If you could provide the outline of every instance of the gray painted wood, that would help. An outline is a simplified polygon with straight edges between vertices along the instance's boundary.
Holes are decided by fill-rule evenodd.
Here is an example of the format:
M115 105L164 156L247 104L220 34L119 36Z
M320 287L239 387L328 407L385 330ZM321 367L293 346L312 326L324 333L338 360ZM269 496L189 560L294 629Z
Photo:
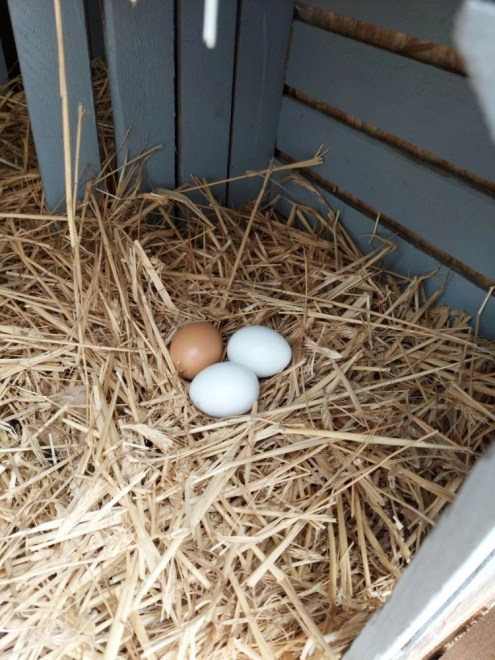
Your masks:
M438 525L425 540L411 564L407 567L386 604L370 621L345 655L343 660L405 660L418 656L408 650L416 635L420 635L436 618L449 601L468 587L470 579L474 579L477 572L490 565L490 557L495 556L495 483L493 476L495 469L495 452L493 447L488 455L478 461L454 502L444 513Z
M10 13L26 95L35 145L45 190L46 202L50 209L54 209L65 196L63 140L56 29L53 3L36 0L9 0ZM69 98L69 109L71 129L72 153L75 154L78 108L80 103L87 112L84 119L80 163L79 193L82 194L84 184L99 173L100 167L98 142L91 79L83 0L65 0L62 4L62 15L65 39L65 56Z
M151 148L162 147L145 162L143 189L150 189L158 186L175 187L175 103L174 80L174 3L170 0L145 0L134 4L127 0L104 0L105 33L116 142L119 148L117 160L119 166Z
M229 175L236 176L250 170L265 169L274 153L282 96L286 60L293 14L294 0L243 0L240 6L239 29L236 59L236 70ZM253 178L228 185L229 203L238 206L256 197L261 189L261 179Z
M395 0L306 0L305 4L322 8L335 13L345 15L369 23L444 45L453 45L452 29L455 13L460 5L462 0L410 0L406 2L399 2Z
M438 273L424 283L426 296L431 296L438 291L444 289L436 304L444 303L452 310L462 310L471 315L474 327L477 315L486 297L486 292L457 273L451 272L436 260L385 227L378 225L376 233L381 239L392 241L396 246L396 250L382 258L383 267L402 276L413 277L431 273L438 269ZM375 229L375 220L343 202L320 187L316 188L332 210L339 213L339 220L364 255L381 246L381 242L376 238L370 245L370 238ZM326 208L314 195L300 185L293 183L289 185L284 184L284 193L285 199L278 203L277 210L287 217L290 210L290 200L307 205L325 214ZM495 298L491 297L480 318L480 336L495 340ZM271 195L277 195L282 191L275 185ZM273 178L281 179L280 175Z
M293 31L286 83L352 115L480 176L495 181L495 145L489 140L489 134L474 94L468 80L459 76L304 24L296 22Z
M390 147L289 98L284 98L276 147L298 160L311 156L323 144L329 149L323 165L318 168L319 174L393 219L488 278L495 279L495 264L492 247L495 243L495 199L476 191L457 180L416 162Z
M178 122L180 128L179 145L179 183L190 182L193 174L211 181L227 179L228 174L228 164L233 85L237 2L222 2L219 7L217 41L215 49L208 49L202 39L204 0L181 0L179 24L180 33L178 62L180 86L180 98ZM226 199L226 184L214 188L212 193L224 203Z
M8 80L8 72L2 47L2 43L0 41L0 84L5 84Z

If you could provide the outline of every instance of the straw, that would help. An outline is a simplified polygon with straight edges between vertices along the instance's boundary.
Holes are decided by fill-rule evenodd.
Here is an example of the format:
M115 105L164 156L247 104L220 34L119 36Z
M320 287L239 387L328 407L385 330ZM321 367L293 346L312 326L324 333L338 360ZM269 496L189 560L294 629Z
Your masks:
M0 188L0 421L0 656L21 658L197 658L202 660L260 658L340 658L375 610L387 600L395 583L495 435L495 345L475 336L465 312L450 310L424 295L424 278L403 279L380 268L380 258L394 246L377 244L369 255L362 255L331 209L322 210L319 194L287 170L259 172L260 196L244 209L232 210L216 202L214 182L184 186L177 191L138 192L140 159L116 172L108 115L108 86L103 67L95 67L95 94L106 169L74 211L73 221L46 212L32 143L23 92L4 88L0 94ZM250 414L218 421L201 414L188 399L188 383L180 379L167 352L172 337L181 324L204 319L220 328L224 341L245 324L264 324L280 332L293 347L293 361L282 374L262 380L260 399ZM287 183L313 195L315 207L297 204L285 189ZM179 232L174 214L178 208L188 227ZM202 189L205 201L195 204L187 194ZM80 290L79 313L75 314L75 290ZM289 221L279 215L282 197ZM73 236L77 241L79 259L74 259Z

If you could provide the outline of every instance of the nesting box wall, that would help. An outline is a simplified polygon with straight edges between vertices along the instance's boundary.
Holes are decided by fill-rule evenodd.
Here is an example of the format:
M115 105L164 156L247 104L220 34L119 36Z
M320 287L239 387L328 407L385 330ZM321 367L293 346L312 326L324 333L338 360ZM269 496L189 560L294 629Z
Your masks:
M393 239L398 248L384 260L386 268L411 276L439 270L425 286L429 294L446 287L440 299L475 316L486 302L479 326L483 336L495 337L495 299L487 294L495 284L495 264L490 253L495 234L495 150L453 40L453 19L460 2L418 0L405 4L389 0L276 0L242 0L220 3L218 38L215 50L208 50L202 41L203 0L145 1L115 0L65 0L62 11L73 148L79 103L86 110L79 173L80 188L99 171L98 138L91 84L90 56L105 56L108 64L119 166L160 144L160 148L145 161L143 188L174 187L196 175L214 181L265 168L273 153L286 162L308 158L322 145L329 149L323 166L309 173L362 249L369 250L369 233ZM55 208L64 197L63 157L56 29L52 4L32 0L8 0L48 207ZM223 203L239 206L256 196L260 187L256 178L217 186L214 192Z
M476 315L495 280L495 263L491 254L495 238L495 150L470 83L464 74L461 57L452 46L453 23L459 2L446 1L398 3L393 0L310 0L306 3L296 3L295 15L277 143L280 158L287 160L305 158L323 144L329 149L324 164L311 174L334 209L340 211L342 222L367 251L369 236L374 231L376 218L380 215L379 234L396 241L399 248L386 259L386 266L403 274L416 275L441 267L436 279L429 284L430 293L449 277L443 301ZM491 297L481 318L481 333L494 337L495 300Z
M91 87L90 53L94 56L106 55L109 73L118 164L122 165L151 149L160 146L145 162L143 188L148 189L159 186L173 188L195 175L210 180L218 180L265 168L274 151L283 89L284 73L295 0L254 0L220 3L217 47L209 51L202 40L204 0L150 0L134 2L127 0L68 0L61 4L73 142L73 149L79 102L86 111L83 142L85 150L80 161L80 170L94 174L98 169L98 138ZM63 161L56 27L52 3L39 3L32 0L9 0L9 6L48 206L54 208L64 196L64 180L60 173ZM248 201L259 189L255 182L248 180L241 183L220 186L214 191L222 201L238 205Z
M61 109L58 55L54 3L35 0L9 0L9 9L26 96L39 165L44 185L47 204L53 210L59 205L65 194L63 135ZM78 180L81 194L87 181L97 176L100 169L100 161L90 68L89 48L86 33L85 8L82 0L66 0L63 4L63 15L66 55L65 59L69 106L72 153L76 152L79 106L85 111L80 149Z

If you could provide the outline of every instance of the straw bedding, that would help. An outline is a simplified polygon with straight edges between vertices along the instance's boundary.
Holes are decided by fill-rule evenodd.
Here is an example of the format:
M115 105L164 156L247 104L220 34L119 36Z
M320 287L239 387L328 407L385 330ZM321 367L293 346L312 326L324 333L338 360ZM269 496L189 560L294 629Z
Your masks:
M475 339L465 316L424 300L421 280L399 280L379 269L380 250L363 258L330 211L324 216L293 204L288 225L282 224L266 196L240 213L221 207L207 187L201 205L193 205L181 192L141 194L127 182L108 175L75 214L75 241L67 220L44 215L40 179L31 142L23 93L4 91L0 103L0 213L0 483L0 656L20 658L197 658L202 659L339 658L374 611L386 601L398 577L461 486L474 461L493 437L495 383L493 346ZM204 417L188 402L187 387L171 366L167 346L178 326L191 320L209 320L219 326L225 338L246 323L266 324L280 331L292 345L295 359L283 374L263 382L257 409L242 417L218 421ZM174 217L188 217L187 232L178 230Z

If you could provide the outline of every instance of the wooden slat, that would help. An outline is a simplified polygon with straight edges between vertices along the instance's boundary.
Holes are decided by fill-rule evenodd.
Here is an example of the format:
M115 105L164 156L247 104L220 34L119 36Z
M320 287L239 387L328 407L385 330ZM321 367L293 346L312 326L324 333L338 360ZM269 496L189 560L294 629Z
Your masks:
M408 644L407 649L411 656L431 660L439 653L441 649L446 647L460 634L464 631L471 620L480 615L495 602L495 553L493 553L491 559L483 564L481 569L467 581L448 605L422 634ZM480 660L481 656L474 655L475 660ZM467 660L472 656L466 655L463 659Z
M478 175L495 182L495 146L491 141L474 93L467 79L393 54L367 45L296 22L293 31L286 83L362 120Z
M228 177L228 163L233 85L237 2L220 2L218 21L217 42L214 49L208 49L202 39L204 0L180 0L178 71L180 86L180 101L178 114L179 136L179 167L180 183L191 181L192 173L210 181L223 180ZM213 188L214 193L224 204L226 196L226 184Z
M338 14L302 3L296 3L295 14L295 19L315 27L380 48L423 63L429 64L460 75L465 75L463 62L460 53L450 46L436 44L426 40L387 28L370 23L366 23L354 18Z
M495 469L495 452L492 448L488 455L478 461L454 502L443 515L438 525L425 540L416 556L404 572L387 603L370 621L345 655L343 660L359 660L377 658L381 660L402 660L424 656L409 652L417 639L422 636L443 612L461 600L466 589L495 554L495 483L493 476Z
M161 145L161 149L145 162L144 173L145 177L143 188L148 189L158 186L175 187L175 104L174 81L174 2L167 0L147 0L134 3L127 0L104 0L106 47L112 95L112 102L115 134L118 147L118 163L121 167L124 162L151 148Z
M455 14L462 0L410 0L406 2L399 2L395 0L306 0L306 4L344 15L349 16L364 22L373 24L401 32L440 44L453 44L452 27Z
M319 174L391 218L492 281L495 280L495 266L491 248L495 240L495 198L480 193L465 185L403 155L391 147L303 105L289 98L284 98L281 115L277 146L281 151L297 159L305 158L323 144L330 149L325 158L325 163L318 170Z
M478 621L457 641L453 645L447 652L442 655L442 660L467 660L471 658L478 660L495 660L495 608L492 608L485 616Z
M294 6L294 0L243 0L238 21L239 27L237 40L236 69L229 174L235 176L250 170L265 169L274 152L283 89L284 73ZM261 181L250 179L228 186L229 203L238 206L257 196L261 186Z
M446 284L445 289L438 299L438 304L444 303L454 310L462 309L472 316L474 326L477 315L486 297L486 292L460 275L439 264L438 260L397 235L396 232L380 224L376 226L375 217L367 215L339 199L321 187L315 186L333 211L339 212L339 219L364 255L383 244L377 239L370 242L371 235L376 230L376 235L385 240L392 241L396 246L395 251L388 254L382 260L383 267L400 275L412 277L427 274L439 269L437 274L425 283L426 296L431 296ZM327 212L326 207L318 202L314 195L298 185L285 183L284 188L284 196L301 204L305 204L323 213ZM480 335L495 340L495 297L491 297L482 314L479 327ZM280 212L287 217L290 210L289 204L285 201L280 201L277 207ZM272 191L273 197L282 191L275 185ZM282 179L280 174L276 179Z
M36 0L9 0L10 12L27 100L35 145L46 195L46 203L50 209L54 209L64 197L64 161L56 29L53 2L40 2ZM82 194L84 183L98 174L100 168L98 143L92 91L90 68L83 0L63 0L62 9L72 145L72 153L75 154L78 112L78 107L81 103L87 114L84 119L80 156L79 194Z

